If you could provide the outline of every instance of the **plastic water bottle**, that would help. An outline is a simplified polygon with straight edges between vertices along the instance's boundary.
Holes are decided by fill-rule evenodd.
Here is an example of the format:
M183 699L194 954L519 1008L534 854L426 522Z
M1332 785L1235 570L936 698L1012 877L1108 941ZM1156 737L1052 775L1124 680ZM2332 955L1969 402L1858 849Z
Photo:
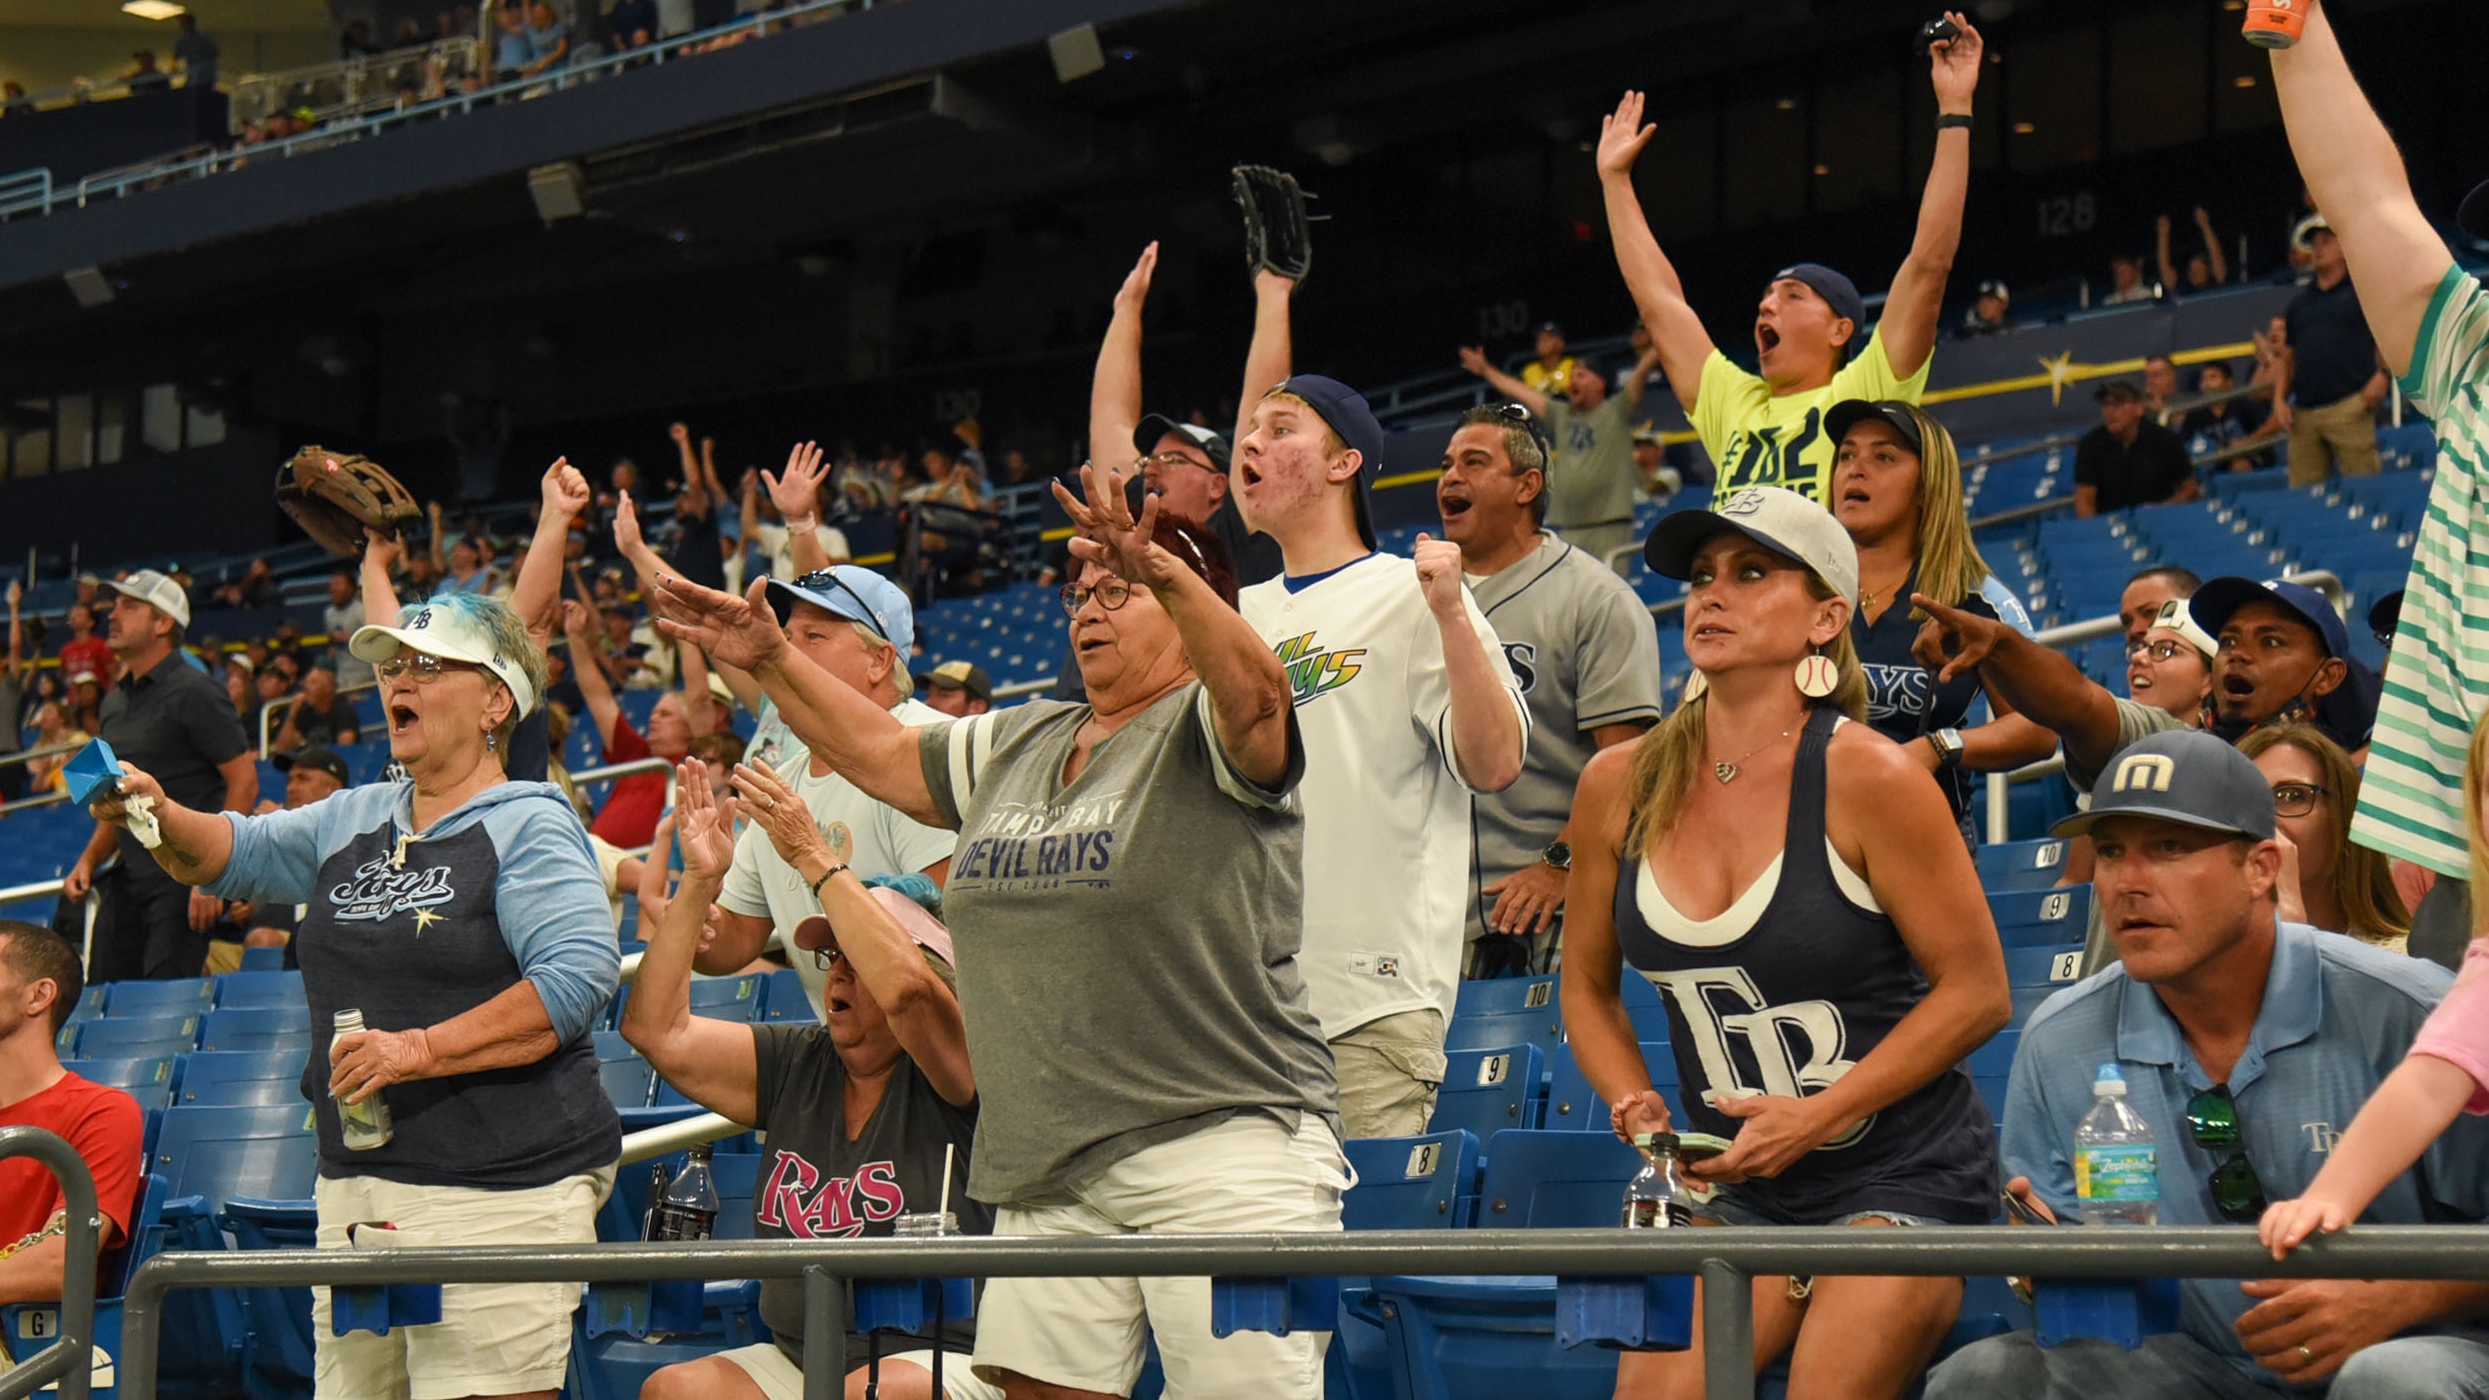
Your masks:
M692 1146L685 1166L673 1178L651 1209L647 1238L652 1241L693 1241L710 1239L720 1206L711 1168L712 1146L705 1143Z
M2078 1125L2075 1136L2074 1173L2084 1225L2156 1225L2159 1194L2156 1147L2152 1129L2126 1100L2127 1087L2117 1063L2101 1065L2094 1086L2095 1104Z
M1647 1157L1646 1165L1629 1184L1623 1200L1622 1223L1626 1229L1672 1228L1690 1225L1692 1201L1681 1172L1678 1137L1670 1133L1634 1135L1633 1144Z
M388 1143L393 1135L393 1119L384 1098L385 1090L375 1092L359 1104L336 1100L343 1146L349 1150L358 1151L376 1149ZM360 1009L345 1009L334 1013L331 1058L333 1064L338 1042L349 1035L362 1034L366 1029Z

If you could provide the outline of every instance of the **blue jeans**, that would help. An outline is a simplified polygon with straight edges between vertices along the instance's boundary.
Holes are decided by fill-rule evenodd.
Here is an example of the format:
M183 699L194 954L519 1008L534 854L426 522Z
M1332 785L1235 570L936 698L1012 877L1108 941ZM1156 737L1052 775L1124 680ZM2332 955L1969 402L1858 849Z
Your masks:
M2297 1391L2276 1381L2252 1381L2226 1358L2181 1332L2154 1335L2131 1353L2103 1339L2080 1339L2043 1350L2028 1331L1983 1340L1952 1355L1928 1374L1924 1400L1984 1400L1992 1396L2019 1400L2091 1400L2112 1395L2122 1400L2271 1400L2278 1396L2322 1393L2330 1400L2489 1400L2489 1341L2472 1334L2408 1336L2385 1341L2351 1357L2324 1391Z

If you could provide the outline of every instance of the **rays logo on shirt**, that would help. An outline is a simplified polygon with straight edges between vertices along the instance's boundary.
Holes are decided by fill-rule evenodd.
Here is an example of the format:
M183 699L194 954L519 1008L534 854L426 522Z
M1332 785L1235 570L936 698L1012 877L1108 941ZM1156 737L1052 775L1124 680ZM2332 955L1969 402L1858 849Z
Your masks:
M349 879L330 890L334 918L340 921L382 921L409 910L418 911L419 923L429 923L433 917L423 912L455 899L447 865L407 871L394 866L385 854L357 868Z
M1701 1087L1705 1098L1763 1095L1800 1098L1829 1087L1856 1066L1846 1055L1846 1026L1837 1004L1822 999L1767 1006L1751 975L1744 968L1726 967L1648 974L1663 994L1673 1002L1687 1025L1705 1081ZM1873 1114L1818 1151L1850 1146L1865 1136L1875 1120Z
M1318 645L1312 631L1276 644L1274 650L1288 674L1295 705L1301 706L1322 695L1346 685L1360 673L1368 648L1359 648L1331 651Z
M1048 808L1007 803L988 813L975 832L965 834L952 859L949 878L953 886L1028 891L1074 886L1109 887L1117 837L1115 823L1123 803L1123 794L1109 794Z
M905 1211L905 1195L895 1178L895 1164L889 1160L867 1163L850 1176L824 1179L819 1169L799 1155L779 1150L765 1183L755 1197L755 1219L760 1225L787 1230L794 1238L811 1239L859 1236L869 1223L889 1221Z
M1933 677L1926 669L1915 664L1904 666L1867 664L1862 666L1869 686L1868 718L1872 721L1885 719L1897 714L1916 716L1924 713L1929 707Z
M1771 425L1733 432L1726 453L1731 468L1721 476L1724 484L1731 487L1778 485L1815 498L1820 465L1800 460L1801 454L1821 440L1821 410L1810 408L1796 424L1786 427Z

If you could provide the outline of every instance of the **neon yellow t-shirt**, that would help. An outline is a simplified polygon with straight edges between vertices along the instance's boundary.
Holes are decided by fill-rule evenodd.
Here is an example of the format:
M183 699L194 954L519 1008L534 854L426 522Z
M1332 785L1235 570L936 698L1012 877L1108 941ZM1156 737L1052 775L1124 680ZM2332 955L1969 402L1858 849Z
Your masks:
M1718 471L1717 492L1752 485L1781 485L1819 502L1837 447L1821 431L1822 416L1834 405L1850 399L1920 401L1933 355L1905 380L1896 374L1877 335L1821 389L1774 397L1762 378L1741 368L1716 349L1703 366L1691 422Z

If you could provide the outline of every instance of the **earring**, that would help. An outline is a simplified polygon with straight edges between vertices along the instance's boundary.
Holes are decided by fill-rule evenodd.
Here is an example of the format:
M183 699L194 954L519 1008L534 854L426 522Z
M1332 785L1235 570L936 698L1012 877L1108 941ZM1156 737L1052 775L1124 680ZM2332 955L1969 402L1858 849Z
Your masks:
M485 742L488 752L497 751L497 734L488 731L485 736Z
M1837 669L1832 661L1817 651L1802 659L1795 671L1795 683L1802 694L1811 699L1821 699L1829 696L1837 689L1839 679Z

